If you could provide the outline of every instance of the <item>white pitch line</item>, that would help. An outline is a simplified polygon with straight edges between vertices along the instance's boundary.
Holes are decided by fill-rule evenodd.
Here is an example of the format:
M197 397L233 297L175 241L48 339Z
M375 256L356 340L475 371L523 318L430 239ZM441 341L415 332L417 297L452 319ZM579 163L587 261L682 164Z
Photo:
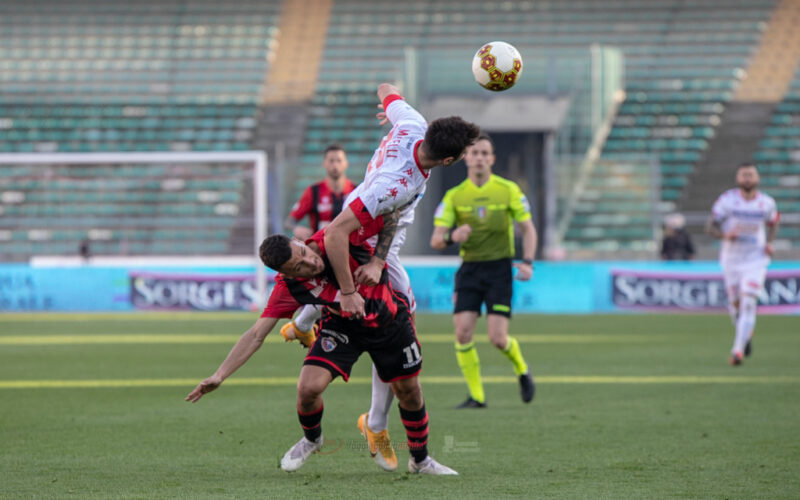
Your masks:
M658 384L769 384L779 383L788 384L800 384L800 377L786 376L611 376L588 376L536 376L536 382L542 384L598 384L621 385ZM0 389L60 389L182 387L191 390L202 378L176 378L174 379L110 379L88 380L10 380L0 381ZM225 381L225 386L294 386L298 382L295 377L234 378ZM424 376L420 378L422 385L459 385L464 383L461 376ZM489 384L516 384L516 377L504 376L483 377L483 382ZM371 383L371 377L351 377L348 384L367 385Z
M115 344L234 344L240 335L226 334L109 334L61 335L27 334L25 335L0 335L0 345L25 346L54 345ZM513 336L521 343L578 344L627 342L651 342L659 340L659 336L637 335L570 334L559 335L555 334L521 334ZM418 335L421 343L454 343L454 335L447 333L431 333ZM475 339L476 343L485 344L489 342L486 336L476 334ZM270 335L266 340L275 343L284 341L277 335Z

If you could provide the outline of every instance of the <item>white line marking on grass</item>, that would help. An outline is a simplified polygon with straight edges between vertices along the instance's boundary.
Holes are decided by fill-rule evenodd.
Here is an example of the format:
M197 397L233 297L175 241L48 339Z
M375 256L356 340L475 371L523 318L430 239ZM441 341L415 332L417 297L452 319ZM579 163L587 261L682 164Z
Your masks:
M35 345L108 344L234 344L240 335L228 334L120 334L50 335L30 334L28 335L0 335L0 345L14 345L18 346ZM514 336L521 343L564 343L575 344L629 342L651 342L658 339L658 336L636 335L569 334L559 335L549 335L523 334ZM419 335L420 343L453 343L454 339L453 334L433 333ZM266 340L275 343L284 341L277 335L270 335ZM475 342L486 345L489 341L486 336L476 337Z
M538 376L535 381L546 384L756 384L779 383L796 384L800 383L800 377L786 376ZM132 379L80 380L12 380L0 381L0 389L101 388L184 387L188 390L195 386L203 378L177 378L175 379ZM298 382L294 376L261 378L233 378L226 381L224 386L294 386ZM420 381L424 385L459 385L464 383L462 376L423 376ZM517 383L516 377L504 376L483 377L483 383L494 384ZM351 377L348 384L367 385L371 383L371 377Z
M73 313L63 312L9 313L0 315L0 323L5 322L62 322L111 321L169 321L173 320L190 321L221 320L247 320L254 321L257 317L257 313L244 311L216 312L174 311L137 311L131 312L111 313L107 312L87 313Z

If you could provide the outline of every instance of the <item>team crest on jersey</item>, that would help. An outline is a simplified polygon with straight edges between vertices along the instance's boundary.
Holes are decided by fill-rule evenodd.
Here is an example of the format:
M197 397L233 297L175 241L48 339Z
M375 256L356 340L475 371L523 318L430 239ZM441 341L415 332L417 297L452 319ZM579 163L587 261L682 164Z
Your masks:
M486 216L486 207L484 206L478 206L476 212L477 217L483 220Z
M321 341L321 346L324 352L329 352L333 351L336 347L337 345L335 340L331 338L327 337L323 337L320 341Z

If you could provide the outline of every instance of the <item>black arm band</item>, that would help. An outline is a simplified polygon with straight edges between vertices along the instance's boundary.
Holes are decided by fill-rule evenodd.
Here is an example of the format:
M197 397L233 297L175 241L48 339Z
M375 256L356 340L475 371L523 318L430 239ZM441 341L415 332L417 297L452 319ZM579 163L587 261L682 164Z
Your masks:
M521 259L522 262L531 266L532 268L534 263L533 259L526 259L525 258Z
M447 231L444 235L444 243L449 246L450 244L451 246L454 242L451 238L451 231Z

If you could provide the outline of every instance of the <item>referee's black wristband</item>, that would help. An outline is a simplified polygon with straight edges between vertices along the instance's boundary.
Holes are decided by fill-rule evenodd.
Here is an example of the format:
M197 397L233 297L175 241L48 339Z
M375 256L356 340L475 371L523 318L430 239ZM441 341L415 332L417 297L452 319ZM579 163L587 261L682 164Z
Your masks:
M526 259L524 258L520 260L522 261L522 262L529 265L533 268L534 264L534 263L533 259Z
M454 242L451 238L451 231L447 231L444 235L444 243L449 246L450 244L451 246Z

